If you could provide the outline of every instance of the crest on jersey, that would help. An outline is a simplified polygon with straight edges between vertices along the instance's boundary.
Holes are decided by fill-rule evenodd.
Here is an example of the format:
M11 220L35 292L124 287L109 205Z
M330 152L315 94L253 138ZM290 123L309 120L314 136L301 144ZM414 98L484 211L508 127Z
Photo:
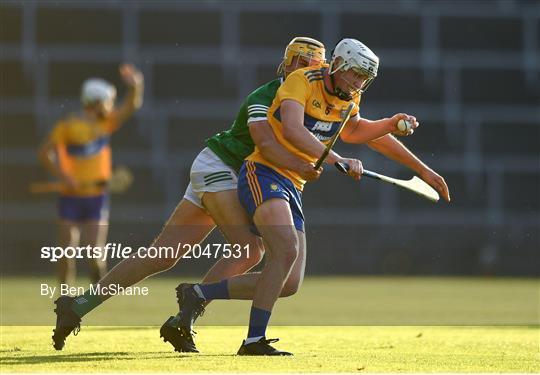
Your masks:
M345 107L341 109L340 112L340 118L343 119L347 116L347 108Z

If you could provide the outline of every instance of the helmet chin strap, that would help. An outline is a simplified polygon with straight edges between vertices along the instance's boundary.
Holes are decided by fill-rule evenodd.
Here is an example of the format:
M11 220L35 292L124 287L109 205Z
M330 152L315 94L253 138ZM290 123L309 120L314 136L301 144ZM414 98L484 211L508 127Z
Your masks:
M330 74L330 79L333 87L334 93L338 98L345 101L349 101L352 100L352 96L348 93L345 92L339 87L335 84L334 74Z
M348 93L347 93L340 89L342 88L337 87L335 91L336 94L341 100L348 101L352 100L352 96Z

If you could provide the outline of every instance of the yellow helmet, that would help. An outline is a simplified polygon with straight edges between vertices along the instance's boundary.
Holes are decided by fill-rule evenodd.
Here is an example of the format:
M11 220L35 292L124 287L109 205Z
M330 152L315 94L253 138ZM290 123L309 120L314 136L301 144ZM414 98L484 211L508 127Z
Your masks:
M279 66L277 72L281 77L284 73L285 67L291 64L294 57L298 56L302 56L317 60L321 63L325 62L325 49L324 44L315 39L307 37L294 37L286 48L284 53L283 60Z

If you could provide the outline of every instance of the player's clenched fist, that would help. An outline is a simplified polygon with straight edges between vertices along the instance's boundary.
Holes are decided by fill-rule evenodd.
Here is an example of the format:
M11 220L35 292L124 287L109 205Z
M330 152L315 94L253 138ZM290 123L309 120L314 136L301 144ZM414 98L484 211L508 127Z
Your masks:
M400 113L393 116L391 120L395 127L395 131L391 133L398 136L405 136L412 135L415 129L420 125L416 118L412 116L402 113Z
M296 171L304 180L308 181L312 181L317 180L320 176L323 170L323 168L315 169L315 164L311 163L301 163L296 170Z
M347 174L352 177L356 180L358 180L361 178L363 171L363 166L361 161L357 159L347 158L342 158L337 161L338 162L348 166Z
M130 87L138 86L143 83L143 74L132 64L125 63L119 66L119 71L121 76L126 85Z

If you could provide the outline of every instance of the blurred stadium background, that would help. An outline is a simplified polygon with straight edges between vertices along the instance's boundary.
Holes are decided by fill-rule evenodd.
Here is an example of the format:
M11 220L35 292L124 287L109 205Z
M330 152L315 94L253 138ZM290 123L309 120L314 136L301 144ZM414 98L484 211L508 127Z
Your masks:
M2 190L2 273L50 273L53 267L39 258L39 247L55 244L55 198L50 195L30 195L27 190L28 183L47 178L35 155L39 144L60 116L79 107L79 90L83 79L95 75L113 81L123 94L116 67L123 61L134 62L145 74L146 90L144 108L112 139L114 162L131 167L136 183L126 194L113 196L109 242L121 242L127 245L148 245L184 193L192 160L203 146L203 139L230 126L242 99L257 86L273 78L286 44L295 35L311 36L324 42L329 49L343 36L358 38L369 46L381 57L380 74L365 96L361 110L364 117L375 118L401 112L416 114L423 126L404 142L448 181L454 201L435 205L402 190L372 181L353 182L328 168L321 180L308 186L303 196L308 229L308 274L455 274L538 275L540 260L539 215L540 199L540 6L538 1L501 0L495 1L273 1L2 1L0 8L0 106ZM338 152L360 157L366 168L401 177L411 176L409 172L364 147L337 145ZM207 262L178 265L173 273L200 275Z

